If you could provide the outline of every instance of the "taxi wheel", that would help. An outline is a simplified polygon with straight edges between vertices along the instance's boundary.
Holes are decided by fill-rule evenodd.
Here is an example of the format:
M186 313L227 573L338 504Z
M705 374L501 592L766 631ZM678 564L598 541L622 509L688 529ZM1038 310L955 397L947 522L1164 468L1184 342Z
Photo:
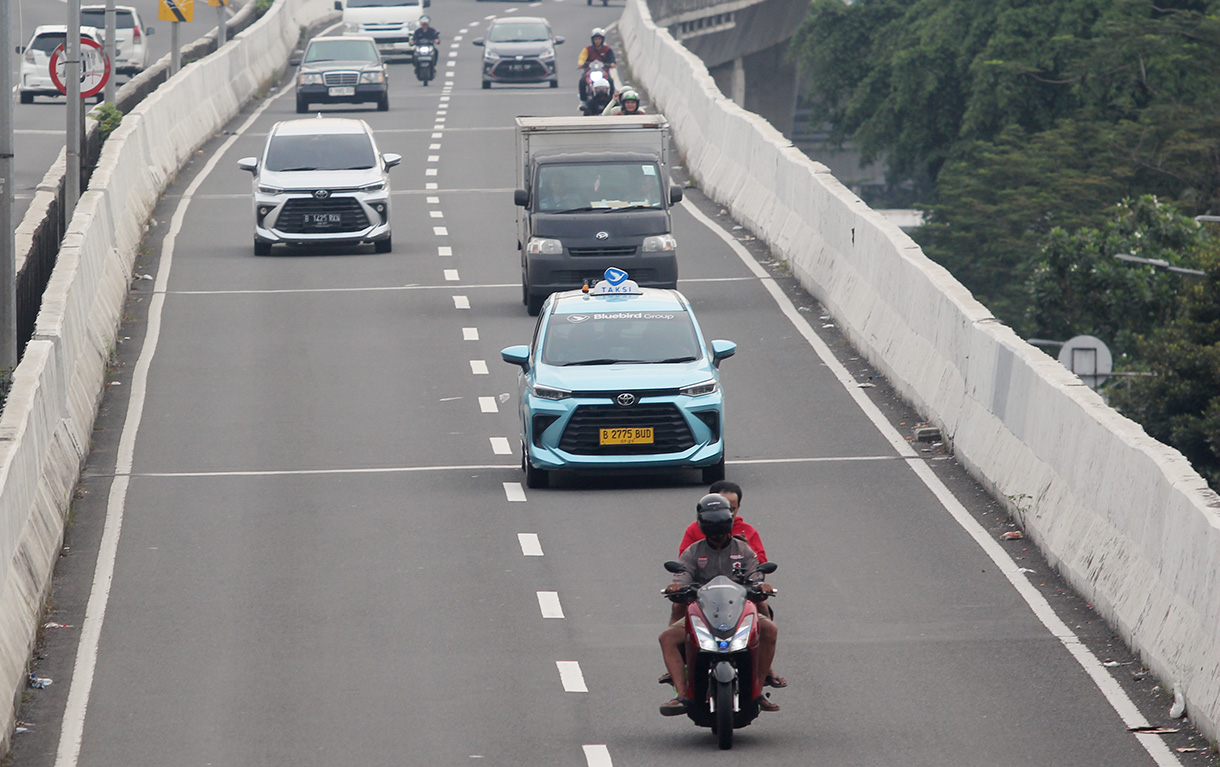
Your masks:
M545 488L549 487L550 481L549 471L535 468L529 462L527 449L523 446L522 453L522 467L526 477L526 486L532 489Z
M726 472L724 459L723 456L719 462L711 466L706 467L702 469L702 484L709 485L724 480Z

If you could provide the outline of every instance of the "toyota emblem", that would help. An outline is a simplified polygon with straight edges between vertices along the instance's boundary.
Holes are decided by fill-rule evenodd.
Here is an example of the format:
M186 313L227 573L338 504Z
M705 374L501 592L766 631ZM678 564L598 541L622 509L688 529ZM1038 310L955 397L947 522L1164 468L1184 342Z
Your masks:
M616 404L621 407L630 407L636 404L637 400L636 396L628 391L620 394L616 397Z
M323 190L316 190L312 195L317 199L324 199L328 198L330 194L329 190L321 189Z
M596 233L595 238L598 240L607 240L610 236L608 232L603 231Z

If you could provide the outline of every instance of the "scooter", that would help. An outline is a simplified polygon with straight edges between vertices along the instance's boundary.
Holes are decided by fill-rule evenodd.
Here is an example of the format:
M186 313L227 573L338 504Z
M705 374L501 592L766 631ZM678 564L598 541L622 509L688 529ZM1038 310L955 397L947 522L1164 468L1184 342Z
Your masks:
M426 86L435 76L435 68L436 62L435 49L433 45L426 43L422 43L416 46L414 57L414 61L415 73L418 79Z
M614 86L610 74L600 61L593 61L587 68L583 78L583 86L582 91L585 95L585 99L581 104L581 113L587 116L599 116L614 96Z
M687 604L685 655L687 676L692 692L692 701L687 708L687 714L697 726L712 728L721 750L731 749L734 729L747 727L760 713L758 701L762 694L767 669L756 669L759 644L759 612L754 602L766 599L758 585L720 575L701 585L693 584L665 595L673 601ZM671 573L684 572L684 565L675 561L668 561L664 567ZM758 572L768 574L778 569L774 561L758 565Z

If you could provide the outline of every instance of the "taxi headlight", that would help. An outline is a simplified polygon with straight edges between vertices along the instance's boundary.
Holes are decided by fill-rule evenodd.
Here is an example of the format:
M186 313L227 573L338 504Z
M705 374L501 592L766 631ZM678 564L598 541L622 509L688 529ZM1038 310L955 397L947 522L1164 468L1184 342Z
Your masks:
M301 73L299 76L299 85L317 85L322 83L322 75L317 73Z
M676 240L670 233L665 235L649 236L644 239L642 248L643 252L653 252L672 251L677 249Z
M735 652L745 650L747 646L754 621L754 616L750 616L743 620L738 630L731 639L725 652Z
M558 401L572 397L572 392L563 389L536 384L530 387L531 394L542 399Z
M386 78L383 71L377 70L379 71L362 72L360 78L360 83L384 83Z
M718 390L718 382L714 379L709 379L705 381L678 389L681 395L694 397L703 396L714 393Z
M714 652L718 652L717 640L715 639L706 625L698 616L690 615L688 618L697 640L700 649L705 651Z
M556 239L540 238L530 238L527 247L527 253L531 255L537 255L541 254L550 255L558 255L563 253L563 246L561 241Z

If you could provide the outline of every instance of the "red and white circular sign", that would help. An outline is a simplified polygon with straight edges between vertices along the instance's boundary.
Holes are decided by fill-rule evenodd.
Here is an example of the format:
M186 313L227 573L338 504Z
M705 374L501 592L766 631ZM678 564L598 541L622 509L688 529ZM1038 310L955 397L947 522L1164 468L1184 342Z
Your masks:
M89 38L81 37L80 95L83 99L94 96L103 89L111 75L111 63L101 44ZM65 55L65 48L63 43L53 51L49 65L50 75L55 85L60 92L66 95L68 89L64 83Z

